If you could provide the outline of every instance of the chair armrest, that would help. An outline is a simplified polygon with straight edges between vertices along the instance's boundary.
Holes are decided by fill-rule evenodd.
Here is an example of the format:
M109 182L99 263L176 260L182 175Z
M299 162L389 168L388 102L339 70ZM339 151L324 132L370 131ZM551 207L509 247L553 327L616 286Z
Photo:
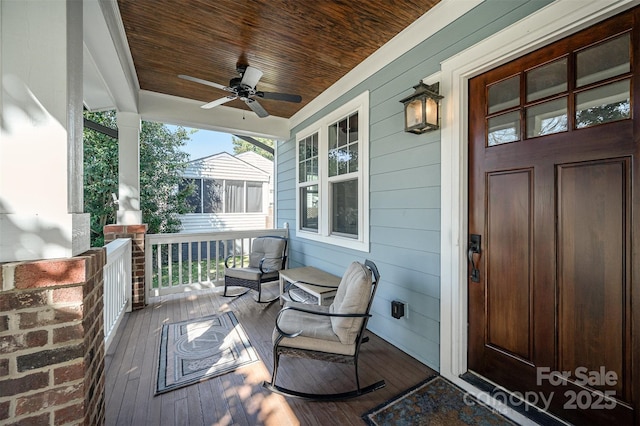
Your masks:
M303 330L298 331L293 333L287 333L282 330L279 325L279 321L283 312L289 310L293 310L309 314L327 317L338 317L355 318L359 318L372 317L372 315L367 313L359 314L355 313L351 314L342 314L338 313L322 312L306 309L301 308L296 306L286 306L280 310L276 318L275 326L279 334L284 337L290 338L294 338L300 335Z
M224 262L225 268L230 268L230 266L228 264L229 260L235 255L231 254L226 257Z

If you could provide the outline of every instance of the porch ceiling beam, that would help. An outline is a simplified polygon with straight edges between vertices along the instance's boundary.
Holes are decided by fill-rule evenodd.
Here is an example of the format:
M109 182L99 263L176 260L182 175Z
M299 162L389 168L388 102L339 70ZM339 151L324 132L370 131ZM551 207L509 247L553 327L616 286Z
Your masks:
M253 138L248 136L238 135L233 135L253 145L266 151L271 154L274 154L274 149L271 147Z
M84 127L88 128L109 136L113 138L118 139L118 130L111 128L90 120L84 117Z

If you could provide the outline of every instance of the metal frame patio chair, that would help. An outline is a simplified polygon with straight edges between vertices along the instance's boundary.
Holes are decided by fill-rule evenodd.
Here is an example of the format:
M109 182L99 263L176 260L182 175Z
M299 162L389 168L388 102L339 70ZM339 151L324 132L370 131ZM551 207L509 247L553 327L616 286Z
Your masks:
M244 295L250 290L254 290L258 292L258 297L257 301L261 303L268 303L276 300L279 296L273 299L265 301L261 300L262 292L262 284L279 280L279 270L286 268L287 256L287 238L278 236L264 236L253 239L249 259L249 265L246 267L238 268L229 264L230 260L236 255L230 254L225 260L225 276L224 291L223 295L227 297L227 288L231 286L245 287L247 290L239 295L233 295L233 297Z
M377 266L367 259L364 264L355 261L348 267L339 285L333 304L329 306L308 305L288 301L278 314L273 335L273 371L271 382L264 382L263 386L267 389L283 395L313 400L332 401L353 398L379 389L385 386L384 379L364 388L360 387L358 372L358 360L361 344L369 340L364 335L368 320L371 316L370 310L380 277ZM356 389L347 392L327 394L318 394L301 392L275 385L281 355L343 363L354 365Z

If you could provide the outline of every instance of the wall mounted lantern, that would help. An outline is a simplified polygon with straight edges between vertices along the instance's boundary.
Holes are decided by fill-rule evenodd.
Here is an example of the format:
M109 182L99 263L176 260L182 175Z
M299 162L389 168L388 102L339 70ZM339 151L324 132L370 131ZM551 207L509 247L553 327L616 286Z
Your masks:
M439 107L439 101L444 97L439 95L439 82L429 86L425 84L421 81L418 85L413 86L415 93L399 101L404 104L405 126L405 131L408 132L419 134L429 131L438 129L440 120Z

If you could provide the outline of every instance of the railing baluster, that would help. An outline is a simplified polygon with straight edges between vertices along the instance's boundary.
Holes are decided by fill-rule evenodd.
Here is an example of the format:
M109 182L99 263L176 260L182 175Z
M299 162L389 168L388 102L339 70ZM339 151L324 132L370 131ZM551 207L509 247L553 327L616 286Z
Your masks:
M182 263L183 243L178 243L178 281L179 285L183 285L183 265Z
M103 296L103 316L105 339L105 351L113 340L113 335L117 328L123 316L125 311L130 311L131 305L131 294L130 296L132 282L131 275L131 239L118 239L106 245L107 257L107 261L103 270L104 287Z

